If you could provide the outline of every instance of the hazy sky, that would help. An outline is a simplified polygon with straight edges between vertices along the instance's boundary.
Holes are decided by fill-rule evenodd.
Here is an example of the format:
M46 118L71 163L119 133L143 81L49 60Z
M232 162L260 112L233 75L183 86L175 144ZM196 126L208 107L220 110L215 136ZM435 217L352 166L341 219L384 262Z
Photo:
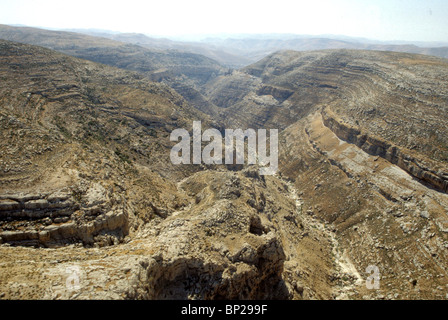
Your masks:
M170 36L190 34L237 33L289 33L317 35L322 34L335 34L370 38L379 40L440 41L448 42L448 0L312 0L308 1L292 0L259 0L255 1L241 0L165 0L151 1L123 0L81 0L73 1L51 0L0 0L0 24L19 24L55 28L95 28L126 32L139 32L148 34Z

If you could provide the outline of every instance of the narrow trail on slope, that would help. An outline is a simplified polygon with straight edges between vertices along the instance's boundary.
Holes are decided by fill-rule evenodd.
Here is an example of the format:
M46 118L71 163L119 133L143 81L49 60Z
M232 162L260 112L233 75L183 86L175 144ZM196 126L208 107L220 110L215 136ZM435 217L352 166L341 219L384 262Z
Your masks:
M350 259L345 251L340 244L335 233L330 228L328 225L312 216L303 213L303 201L298 197L298 192L293 183L278 176L276 177L288 186L289 196L295 202L296 212L307 226L314 228L322 232L328 239L331 245L334 258L333 260L336 273L340 281L338 281L333 294L336 300L349 299L350 295L356 294L356 288L363 284L363 279Z

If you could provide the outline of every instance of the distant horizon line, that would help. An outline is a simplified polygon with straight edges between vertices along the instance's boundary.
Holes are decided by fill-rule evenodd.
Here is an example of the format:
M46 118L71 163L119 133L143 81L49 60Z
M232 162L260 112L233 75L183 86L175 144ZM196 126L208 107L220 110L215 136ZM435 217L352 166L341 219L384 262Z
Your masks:
M103 33L115 35L124 34L138 34L146 36L150 38L166 39L174 41L193 42L201 42L214 39L224 40L229 39L245 39L254 38L258 39L273 40L265 37L274 36L282 40L289 40L303 38L329 39L343 41L369 42L373 44L398 45L429 45L433 47L441 47L448 46L448 40L444 41L401 40L382 40L359 36L351 36L340 34L303 34L291 32L254 33L246 32L237 33L233 32L201 33L193 33L173 35L155 34L137 31L131 32L127 32L98 28L61 28L38 26L19 24L4 24L13 27L22 27L42 29L51 31L74 32L82 33L83 32L90 32Z

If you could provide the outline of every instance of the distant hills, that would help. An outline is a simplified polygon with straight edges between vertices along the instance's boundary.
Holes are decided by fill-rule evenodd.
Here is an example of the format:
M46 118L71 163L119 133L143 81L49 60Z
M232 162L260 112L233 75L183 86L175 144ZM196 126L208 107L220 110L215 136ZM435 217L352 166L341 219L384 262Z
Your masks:
M127 42L113 40L101 37L71 32L56 31L25 27L15 27L0 25L0 39L45 47L57 51L76 57L128 70L141 72L150 78L154 76L159 80L161 76L166 77L185 77L195 82L201 82L205 81L214 74L218 74L224 70L219 63L203 55L195 54L190 52L155 48L150 49Z
M413 44L402 44L398 45L392 44L384 44L364 42L354 42L345 40L341 40L329 38L307 38L279 39L264 39L245 38L241 39L237 39L215 40L210 43L217 45L233 53L255 62L276 51L283 50L308 51L330 49L350 49L367 50L390 51L431 55L444 58L448 58L448 47L434 47L430 48L420 47Z
M384 42L366 39L331 35L313 36L286 34L272 34L230 36L226 38L213 37L207 38L199 42L186 42L150 37L140 33L120 33L90 30L75 30L78 32L107 38L128 43L137 44L149 48L166 50L173 49L190 52L203 55L213 59L226 66L235 67L241 67L254 63L275 51L284 50L306 51L330 49L347 49L370 50L402 52L432 55L448 59L448 43L420 42L406 42L402 41L390 42Z
M344 49L390 51L430 55L444 58L448 58L448 45L444 43L422 42L383 42L361 38L329 35L315 36L284 34L238 35L225 37L209 37L199 41L175 41L170 39L151 37L141 33L121 33L104 30L88 29L77 29L62 31L25 27L17 27L0 25L0 38L7 40L42 46L75 56L98 62L109 64L136 71L150 71L161 70L168 65L175 65L187 68L193 65L195 71L199 65L214 68L213 72L217 72L219 67L213 64L217 63L224 67L237 69L255 63L270 54L282 50L307 51L331 49ZM112 58L108 52L98 52L95 47L120 48L120 55ZM63 39L77 42L76 46L64 44ZM133 63L128 62L130 53L132 57Z

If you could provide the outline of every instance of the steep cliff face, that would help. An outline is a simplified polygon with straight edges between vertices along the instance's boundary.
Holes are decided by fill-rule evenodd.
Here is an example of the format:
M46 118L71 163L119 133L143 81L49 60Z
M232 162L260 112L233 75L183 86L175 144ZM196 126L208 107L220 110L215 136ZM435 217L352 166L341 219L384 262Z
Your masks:
M106 242L117 243L129 234L128 215L125 200L117 198L111 191L107 192L101 184L94 184L86 188L86 198L82 202L73 194L74 190L61 190L51 193L17 194L2 194L0 206L2 232L0 232L0 238L2 242L17 245L56 247L64 244L81 242L87 245Z
M332 113L324 110L322 113L323 123L329 128L341 139L354 144L369 154L375 156L379 156L398 166L416 178L427 183L433 187L444 192L448 192L448 167L443 163L428 159L423 158L423 156L414 153L410 150L407 150L382 139L364 134L358 129L343 123L335 119Z
M280 166L283 175L293 180L303 203L303 212L322 220L334 230L339 246L335 259L348 274L356 280L356 270L362 279L366 279L370 273L366 270L370 266L376 266L380 274L380 290L367 290L364 281L350 283L356 287L357 294L348 296L366 299L445 299L445 294L443 290L447 283L446 277L448 258L446 250L448 243L448 225L446 217L448 210L448 195L420 182L398 166L379 156L372 155L356 145L340 138L325 125L320 112L316 112L286 129L281 135Z

